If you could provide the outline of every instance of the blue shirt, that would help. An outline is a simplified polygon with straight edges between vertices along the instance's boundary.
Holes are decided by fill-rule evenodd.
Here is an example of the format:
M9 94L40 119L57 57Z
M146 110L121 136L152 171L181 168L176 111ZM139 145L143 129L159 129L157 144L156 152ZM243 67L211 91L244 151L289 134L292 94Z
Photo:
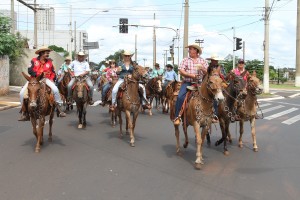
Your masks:
M165 76L164 74L165 80L170 81L178 80L178 78L176 72L173 70L169 71L165 71Z
M134 69L132 65L130 64L128 69L126 69L126 67L124 63L119 63L119 65L121 68L120 75L119 73L119 78L125 79L123 78L128 74L132 74Z
M152 78L158 77L159 75L163 75L164 71L164 69L160 69L156 70L158 69L153 69L152 74Z

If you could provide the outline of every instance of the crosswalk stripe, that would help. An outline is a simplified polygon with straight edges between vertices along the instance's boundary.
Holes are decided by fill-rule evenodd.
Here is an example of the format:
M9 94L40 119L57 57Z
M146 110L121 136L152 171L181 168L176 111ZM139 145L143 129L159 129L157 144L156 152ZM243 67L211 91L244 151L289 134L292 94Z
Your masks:
M295 107L292 108L287 110L274 114L264 118L268 120L269 120L280 117L287 114L295 111L299 109L297 108L293 108Z
M269 108L262 110L263 113L265 113L278 109L285 107L281 105L280 105L278 106L277 106Z
M290 125L300 120L300 115L297 115L293 117L288 119L288 120L283 121L282 123L289 125Z
M90 106L97 106L103 101L100 100L96 100L98 101L95 101L93 105Z
M267 103L259 105L260 108L265 107L271 105L270 103Z

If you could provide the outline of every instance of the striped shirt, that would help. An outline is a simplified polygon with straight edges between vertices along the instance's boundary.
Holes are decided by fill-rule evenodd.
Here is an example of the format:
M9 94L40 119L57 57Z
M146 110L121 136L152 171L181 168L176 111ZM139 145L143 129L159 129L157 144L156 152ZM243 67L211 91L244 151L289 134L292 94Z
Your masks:
M195 60L194 60L190 57L188 57L183 59L179 67L179 70L183 70L188 73L191 74L195 74L199 75L201 79L199 80L202 80L204 75L202 71L203 70L197 70L197 67L196 69L195 64L200 64L205 68L207 69L208 68L208 64L206 60L200 57L199 57ZM193 78L187 77L183 77L183 81L188 82L193 82L194 80Z

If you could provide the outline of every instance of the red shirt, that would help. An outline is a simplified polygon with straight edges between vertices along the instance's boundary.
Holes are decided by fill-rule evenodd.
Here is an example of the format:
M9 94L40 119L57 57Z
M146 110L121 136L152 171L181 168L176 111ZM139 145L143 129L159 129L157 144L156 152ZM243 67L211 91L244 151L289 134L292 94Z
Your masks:
M46 78L52 81L54 81L56 77L56 76L53 64L51 59L46 59L48 60L42 61L41 62L40 57L36 57L38 58L34 58L31 60L31 64L28 69L28 72L31 76L36 77L44 73L44 78Z

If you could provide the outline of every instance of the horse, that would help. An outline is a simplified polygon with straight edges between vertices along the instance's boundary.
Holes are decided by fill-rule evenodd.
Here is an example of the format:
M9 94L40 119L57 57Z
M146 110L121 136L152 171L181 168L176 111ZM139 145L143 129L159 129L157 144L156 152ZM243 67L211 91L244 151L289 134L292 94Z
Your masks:
M202 152L203 142L212 122L213 114L213 104L214 100L221 101L225 98L224 97L222 91L222 80L219 75L218 69L213 69L205 75L202 82L201 86L197 86L197 90L188 92L187 96L185 100L186 108L183 104L184 112L181 118L183 122L183 128L185 137L185 141L184 148L187 148L188 144L187 128L189 125L193 126L196 138L196 152L195 169L201 169L201 165L204 164L203 161ZM175 134L177 143L176 146L176 151L179 156L181 154L179 138L179 125L174 125L175 129ZM202 126L202 132L200 138L200 129Z
M101 92L104 85L108 82L106 77L105 74L103 76L102 74L100 80L98 84L98 89L96 89L100 92Z
M171 101L173 100L174 93L177 89L178 92L180 90L181 82L175 81L171 81L173 82L168 83L168 85L166 86L164 91L162 91L162 113L168 113L171 105Z
M43 145L43 131L45 123L45 116L49 116L49 132L48 141L52 143L52 130L53 120L55 108L55 103L53 94L51 93L51 89L47 87L47 85L42 81L43 77L43 74L37 77L31 77L22 72L23 76L27 79L28 83L28 99L29 97L28 105L28 109L33 130L33 134L36 136L37 142L35 148L35 153L39 153L41 149L41 145Z
M77 112L79 120L78 128L80 129L86 127L86 111L88 103L89 97L88 98L89 89L88 85L86 83L87 76L81 77L82 76L77 76L76 79L76 81L73 86L73 99L75 100L77 108Z
M239 76L238 76L231 72L227 77L226 79L229 80L229 84L224 90L223 88L224 101L220 102L218 106L218 113L219 123L222 135L222 138L217 141L216 140L215 146L219 146L223 141L224 143L223 151L224 155L229 155L229 153L227 147L227 138L230 133L229 127L230 123L231 122L235 121L236 108L235 107L236 102L245 98L247 94L246 88L246 82L243 78L245 73L247 73L247 71L246 71ZM228 143L232 143L231 137Z
M99 73L97 71L93 71L91 74L91 80L93 85L95 85L99 76Z
M73 105L67 103L68 89L67 87L69 82L70 82L71 78L71 74L69 72L65 72L64 76L62 80L58 85L58 88L62 98L63 102L63 104L66 106L66 110L69 111L70 109L73 110Z
M152 105L153 98L159 96L162 91L162 77L157 77L150 79L147 83L145 87L147 100L149 101L150 105ZM152 112L152 108L151 109L150 107L149 112L150 117L153 113ZM157 106L157 101L159 100L156 100L156 108Z
M129 129L130 137L130 146L133 147L135 146L135 142L134 131L136 123L137 118L139 113L139 109L141 104L141 100L139 94L139 81L141 77L145 76L147 72L143 67L138 65L134 65L134 69L132 75L126 75L124 78L124 83L122 83L117 95L117 106L115 110L116 113L119 119L120 129L120 133L119 135L121 139L123 137L122 128L122 111L125 112L126 116L126 129ZM133 115L132 121L131 118L131 112Z
M247 87L246 85L247 91L247 95L245 99L243 100L238 101L237 110L239 115L241 119L239 123L240 127L239 145L238 145L241 149L243 146L242 136L244 132L244 121L250 121L252 139L253 141L253 151L256 152L258 151L258 147L256 141L256 135L255 124L256 118L255 118L257 110L256 106L258 105L257 99L257 95L261 94L262 93L262 89L260 86L260 81L256 76L255 72L253 72L253 74L248 76L247 81Z

